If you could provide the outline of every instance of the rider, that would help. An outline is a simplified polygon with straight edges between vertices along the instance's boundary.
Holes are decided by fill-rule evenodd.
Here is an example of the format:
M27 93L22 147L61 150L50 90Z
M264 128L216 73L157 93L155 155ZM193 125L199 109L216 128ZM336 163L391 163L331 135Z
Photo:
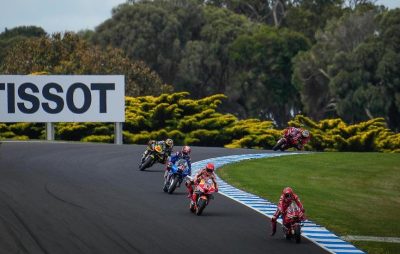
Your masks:
M207 163L207 165L202 169L198 172L192 180L186 182L186 185L188 189L188 198L192 198L192 202L196 202L197 198L197 194L193 192L193 185L195 185L199 184L202 179L208 178L212 179L213 182L215 187L215 191L218 192L218 186L216 181L216 177L214 173L215 167L213 163Z
M164 162L162 163L166 163L168 157L171 156L172 151L173 147L173 140L169 138L168 137L165 141L163 140L160 141L150 140L146 149L142 156L141 163L143 163L146 157L149 153L151 151L155 149L153 148L157 145L159 145L161 146L165 156L164 157Z
M280 197L277 209L271 219L272 229L272 234L270 235L274 235L276 232L276 224L277 218L281 215L282 215L282 219L284 227L288 227L288 222L286 219L286 214L288 207L292 204L290 203L295 202L301 211L304 213L304 209L302 203L301 203L299 198L293 191L290 187L285 187L287 188L284 188Z
M188 167L188 172L190 177L191 175L191 157L190 159L191 148L188 146L183 146L181 150L181 151L176 152L174 155L172 155L168 164L165 171L164 177L166 180L167 175L171 168L175 163L181 159L182 159L186 160Z
M293 142L294 145L295 143L295 148L297 148L299 150L303 149L304 145L309 142L310 138L310 132L307 130L300 128L293 127L289 127L284 130L284 135L285 137L289 137Z

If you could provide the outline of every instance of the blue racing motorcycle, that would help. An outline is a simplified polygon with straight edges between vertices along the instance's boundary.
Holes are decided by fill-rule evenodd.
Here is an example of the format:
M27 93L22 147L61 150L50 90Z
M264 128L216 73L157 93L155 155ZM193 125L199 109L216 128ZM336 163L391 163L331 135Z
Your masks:
M181 159L171 166L171 167L165 181L163 190L165 191L163 192L167 192L170 194L172 194L176 188L180 186L184 178L189 175L189 169L187 161L185 159Z

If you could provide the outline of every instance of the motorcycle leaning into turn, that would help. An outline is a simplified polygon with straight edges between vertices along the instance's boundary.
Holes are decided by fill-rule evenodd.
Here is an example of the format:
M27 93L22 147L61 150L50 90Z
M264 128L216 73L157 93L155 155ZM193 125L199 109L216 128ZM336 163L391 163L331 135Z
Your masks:
M147 168L149 168L155 164L157 162L164 164L168 157L161 145L155 145L149 150L148 150L147 154L140 164L139 166L139 170L142 171Z
M163 187L164 192L169 192L167 193L171 194L174 192L176 188L180 186L183 181L185 177L189 176L189 169L187 161L184 159L179 159L175 164L171 165L170 169L164 183L164 189Z
M200 181L195 187L195 189L193 193L193 197L190 204L190 211L194 213L199 216L200 216L205 208L209 203L211 199L214 199L213 194L214 193L216 192L216 188L212 179L210 178L204 178L200 180ZM197 200L194 203L193 199Z

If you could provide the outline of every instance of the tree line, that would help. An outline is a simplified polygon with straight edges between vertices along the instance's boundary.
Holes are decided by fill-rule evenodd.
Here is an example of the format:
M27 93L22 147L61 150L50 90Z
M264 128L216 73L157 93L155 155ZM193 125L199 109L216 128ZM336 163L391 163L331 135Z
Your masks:
M171 92L187 91L194 100L215 94L225 94L226 98L220 108L222 113L231 113L240 119L251 118L270 120L278 127L284 127L296 114L304 114L315 120L339 117L349 124L383 117L391 129L396 131L400 130L400 9L389 10L375 4L373 0L269 0L265 1L223 0L169 0L137 1L130 0L112 9L112 17L97 26L94 31L47 35L43 29L36 27L20 27L4 31L0 36L0 72L4 74L27 74L39 71L54 74L125 74L127 83L126 94L130 96L155 95Z

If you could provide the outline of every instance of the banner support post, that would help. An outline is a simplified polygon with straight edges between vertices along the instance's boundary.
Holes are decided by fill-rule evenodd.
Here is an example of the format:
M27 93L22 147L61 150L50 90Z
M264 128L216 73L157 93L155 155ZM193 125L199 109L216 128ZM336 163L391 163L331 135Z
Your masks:
M50 122L46 122L46 139L49 141L54 141L54 136L55 138L54 131L54 123Z
M122 145L123 143L122 126L122 122L115 122L114 125L115 126L114 133L114 143L118 145Z

